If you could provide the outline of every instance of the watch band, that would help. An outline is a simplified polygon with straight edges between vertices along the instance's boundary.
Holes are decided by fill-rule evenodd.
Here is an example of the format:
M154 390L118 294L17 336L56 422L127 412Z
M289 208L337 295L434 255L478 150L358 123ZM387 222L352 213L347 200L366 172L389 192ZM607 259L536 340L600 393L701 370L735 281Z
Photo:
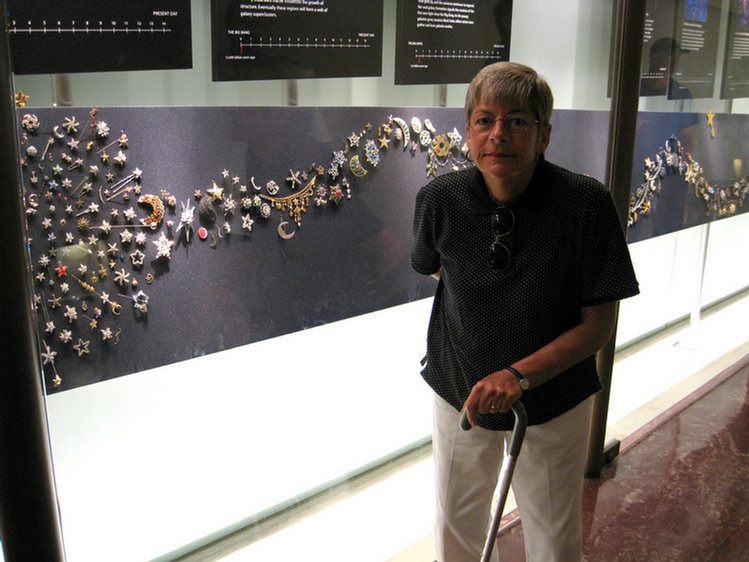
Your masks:
M518 370L511 366L508 366L504 368L511 372L518 380L519 385L522 390L527 390L531 387L528 381Z

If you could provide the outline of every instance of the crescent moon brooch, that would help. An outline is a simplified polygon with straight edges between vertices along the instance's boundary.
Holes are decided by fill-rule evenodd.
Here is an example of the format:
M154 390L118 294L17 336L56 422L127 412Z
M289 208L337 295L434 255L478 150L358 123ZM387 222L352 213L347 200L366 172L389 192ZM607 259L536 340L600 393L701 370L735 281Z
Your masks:
M398 125L400 131L404 149L409 146L410 142L410 128L408 124L401 118L397 117L393 117L393 121Z
M140 219L141 224L155 229L164 217L164 205L161 199L157 195L151 194L147 194L142 196L138 199L138 203L151 206L153 212L148 217Z
M291 232L290 233L286 231L286 227L289 223L285 220L282 220L279 224L277 230L279 236L283 239L288 240L294 237L296 230Z
M368 172L362 165L360 161L359 155L353 155L349 161L349 167L352 173L357 177L364 177Z

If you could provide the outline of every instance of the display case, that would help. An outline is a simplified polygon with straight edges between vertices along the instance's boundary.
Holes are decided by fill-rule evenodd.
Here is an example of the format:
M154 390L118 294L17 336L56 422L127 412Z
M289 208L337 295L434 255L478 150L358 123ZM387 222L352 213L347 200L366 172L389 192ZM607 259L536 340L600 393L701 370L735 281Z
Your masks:
M458 56L474 61L486 51L439 44L445 21L426 29L415 24L427 2L366 2L367 12L341 19L346 1L210 2L174 0L140 18L109 14L95 39L111 26L112 49L126 49L132 33L161 33L170 47L150 42L160 68L136 66L153 57L99 57L104 68L52 57L38 68L32 56L8 74L16 104L9 138L16 214L15 239L24 260L11 273L27 293L31 323L25 335L36 355L28 369L39 387L25 390L41 399L42 433L47 434L67 558L71 562L220 559L246 547L265 560L309 559L351 560L341 536L365 528L383 540L357 559L388 561L430 532L430 511L417 490L431 488L427 474L371 519L322 522L314 544L261 547L273 534L393 476L430 456L431 396L419 375L435 280L415 274L409 263L414 197L419 188L436 176L473 165L465 145L464 78L423 80L422 63L450 59L448 69L462 69ZM745 251L749 116L738 78L746 65L734 57L741 18L734 1L710 2L703 59L714 54L710 92L684 100L662 93L641 97L637 123L612 124L609 74L616 17L613 6L590 0L566 4L491 2L498 19L486 26L486 6L476 4L454 27L476 16L493 35L487 53L535 66L550 82L556 98L548 160L607 182L612 141L623 128L635 132L625 223L643 294L622 305L617 337L620 349L698 310L747 290L749 275L731 259ZM39 15L12 12L24 3L7 2L9 39L32 40ZM643 52L660 36L655 21L697 21L703 15L683 14L672 3L665 18L647 16ZM72 37L88 14L51 18L48 31ZM16 52L39 54L33 44L16 43ZM76 53L103 47L80 44ZM270 57L252 67L252 57Z

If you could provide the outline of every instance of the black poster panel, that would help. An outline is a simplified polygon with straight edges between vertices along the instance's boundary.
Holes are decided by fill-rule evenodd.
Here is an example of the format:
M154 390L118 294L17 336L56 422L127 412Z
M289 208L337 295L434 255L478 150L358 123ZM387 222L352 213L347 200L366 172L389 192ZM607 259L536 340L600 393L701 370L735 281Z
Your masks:
M647 0L644 28L641 67L640 96L652 96L667 95L675 56L678 56L678 48L675 43L675 33L674 29L676 13L676 0Z
M749 97L749 2L742 0L732 0L728 23L728 28L725 51L723 74L721 89L721 99L728 99Z
M718 37L720 30L720 0L686 0L679 4L676 28L678 44L675 49L671 71L672 83L668 90L668 99L676 99L704 98L713 96L718 46Z
M468 83L480 68L492 62L509 60L512 13L512 0L485 0L473 2L444 0L397 0L395 84L421 84Z
M7 0L10 44L13 72L17 74L43 74L192 68L192 46L190 0L160 0L157 7L151 0L130 0L126 2L115 0Z
M352 1L344 0L211 0L212 69L214 81L380 76L382 63L383 0Z

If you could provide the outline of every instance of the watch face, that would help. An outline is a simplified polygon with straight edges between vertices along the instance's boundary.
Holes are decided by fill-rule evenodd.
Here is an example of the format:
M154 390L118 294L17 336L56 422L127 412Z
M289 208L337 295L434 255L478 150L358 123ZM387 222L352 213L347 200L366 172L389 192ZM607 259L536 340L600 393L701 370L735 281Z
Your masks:
M515 369L511 367L506 368L518 379L518 383L522 390L526 390L530 388L530 384L526 378L522 375Z

